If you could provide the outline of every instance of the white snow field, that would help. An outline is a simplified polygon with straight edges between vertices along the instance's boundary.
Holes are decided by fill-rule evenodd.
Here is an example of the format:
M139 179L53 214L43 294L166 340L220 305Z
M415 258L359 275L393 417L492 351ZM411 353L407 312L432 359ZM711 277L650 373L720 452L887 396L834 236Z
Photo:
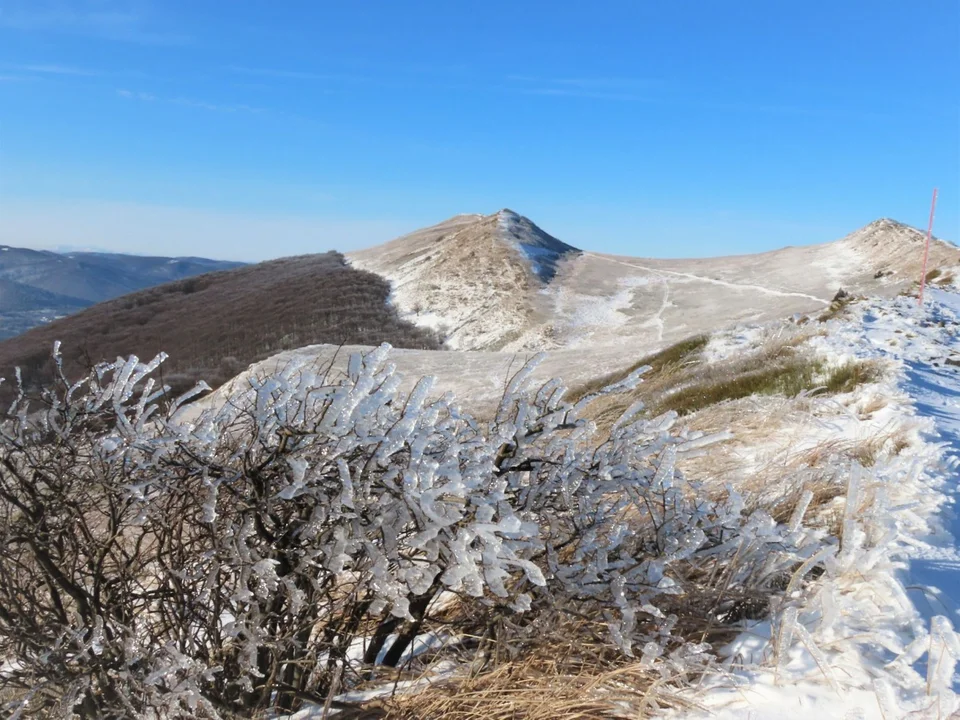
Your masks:
M809 443L870 430L852 409L880 399L869 425L906 438L910 442L896 457L867 469L851 468L841 545L826 551L824 574L803 590L788 594L781 609L768 621L752 624L726 650L726 672L706 677L697 693L704 710L683 717L764 720L936 718L960 717L960 677L955 673L960 654L960 638L953 628L960 626L960 523L956 514L960 459L960 294L954 290L931 290L922 309L909 296L857 303L855 318L830 321L827 334L814 340L820 351L837 362L853 357L883 360L893 368L886 381L857 390L840 413L817 431L808 428L800 442Z

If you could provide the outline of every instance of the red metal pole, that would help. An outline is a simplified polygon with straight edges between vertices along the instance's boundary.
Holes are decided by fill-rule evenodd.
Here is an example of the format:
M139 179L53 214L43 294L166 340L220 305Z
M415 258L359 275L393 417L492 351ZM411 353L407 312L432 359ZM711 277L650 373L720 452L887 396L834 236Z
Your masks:
M922 305L927 272L928 257L934 219L934 215L937 197L937 188L934 189L924 250L921 279L920 280L920 289L918 299L918 304Z

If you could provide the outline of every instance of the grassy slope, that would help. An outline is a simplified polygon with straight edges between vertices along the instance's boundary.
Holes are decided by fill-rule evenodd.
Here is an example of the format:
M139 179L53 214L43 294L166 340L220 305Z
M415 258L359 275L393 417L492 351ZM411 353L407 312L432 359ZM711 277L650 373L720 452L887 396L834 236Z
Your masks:
M28 385L49 377L52 369L50 355L54 340L60 340L68 374L73 375L93 362L133 354L147 360L163 350L171 357L164 367L164 380L180 390L203 378L214 388L252 363L286 349L321 343L375 345L386 341L398 347L436 349L440 344L431 333L400 320L388 302L390 285L378 276L349 267L340 253L331 253L287 258L233 270L211 273L162 285L108 301L0 343L0 376L11 378L14 366L20 365Z

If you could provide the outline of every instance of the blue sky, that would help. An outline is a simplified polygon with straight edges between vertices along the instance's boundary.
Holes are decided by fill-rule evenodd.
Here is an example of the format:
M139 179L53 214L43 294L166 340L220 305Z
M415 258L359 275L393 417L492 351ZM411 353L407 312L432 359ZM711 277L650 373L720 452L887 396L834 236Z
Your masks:
M186 0L0 0L0 242L34 247L87 246L140 253L185 254L253 260L290 254L367 246L459 213L516 209L565 241L592 250L651 256L692 256L751 252L835 239L878 217L889 216L925 228L932 187L941 188L935 233L960 241L960 4L955 0L813 0L805 3L744 0L457 2Z

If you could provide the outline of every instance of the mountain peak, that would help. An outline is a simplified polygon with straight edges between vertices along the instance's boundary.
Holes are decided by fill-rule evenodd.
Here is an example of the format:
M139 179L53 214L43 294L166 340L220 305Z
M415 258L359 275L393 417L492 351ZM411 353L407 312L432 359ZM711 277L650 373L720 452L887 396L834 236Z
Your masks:
M875 220L850 234L844 239L857 244L868 244L874 246L907 243L918 243L924 240L925 234L918 229L906 224L888 217L884 217Z
M497 230L497 238L517 250L530 264L532 272L544 283L549 283L556 274L558 263L562 257L570 253L580 253L579 249L567 244L548 234L527 218L507 209L502 209L496 215L498 223Z
M888 217L882 217L866 225L863 229L879 229L884 228L907 229L917 232L921 232L919 230L907 224Z
M882 217L851 233L836 243L837 248L849 253L867 273L873 272L875 280L892 274L901 279L919 278L923 262L926 233L914 227L888 217ZM929 264L931 268L957 264L956 247L946 241L933 238L929 252Z

